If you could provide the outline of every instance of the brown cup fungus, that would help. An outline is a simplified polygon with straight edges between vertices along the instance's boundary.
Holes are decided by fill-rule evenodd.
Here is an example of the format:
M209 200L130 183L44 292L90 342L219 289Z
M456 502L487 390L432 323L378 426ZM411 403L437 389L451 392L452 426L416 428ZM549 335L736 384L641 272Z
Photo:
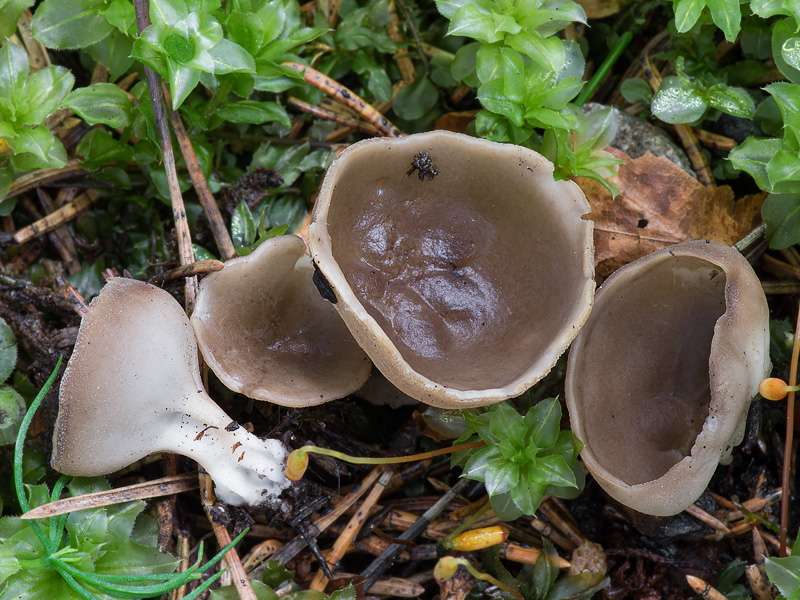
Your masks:
M312 281L313 268L301 239L292 235L273 238L262 243L250 255L226 261L224 269L203 279L191 320L204 360L226 386L249 397L288 406L308 406L343 397L359 388L367 380L372 364L355 341L333 307L320 296Z
M570 343L589 314L594 290L592 224L581 217L590 211L584 195L574 183L553 180L553 165L539 154L517 146L495 143L445 131L437 131L393 139L368 139L347 148L327 172L308 227L311 255L322 276L321 284L360 345L386 377L402 391L423 402L448 409L490 404L519 394L546 374Z
M573 344L569 359L565 388L572 429L585 446L581 456L596 481L612 498L639 512L659 516L675 515L694 502L704 491L717 466L742 439L750 400L756 395L759 383L770 371L768 307L758 279L747 261L734 248L715 242L700 240L673 245L620 268L599 288L592 313Z
M166 292L154 286L130 279L111 278L91 304L89 312L83 317L74 350L62 379L53 444L52 467L66 475L95 476L111 473L151 454L164 451L188 456L200 464L214 480L217 497L232 505L258 505L273 498L290 483L284 476L286 450L278 440L261 440L233 421L203 390L199 369L196 343L189 320L180 305Z

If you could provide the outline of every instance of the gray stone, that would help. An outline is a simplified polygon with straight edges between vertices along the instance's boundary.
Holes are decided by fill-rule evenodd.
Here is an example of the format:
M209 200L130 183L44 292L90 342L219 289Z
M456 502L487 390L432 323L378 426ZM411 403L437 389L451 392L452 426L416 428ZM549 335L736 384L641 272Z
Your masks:
M680 146L676 144L665 131L619 109L619 108L611 106L612 111L616 114L618 126L617 133L610 146L623 152L632 158L639 158L649 151L653 155L665 157L678 165L694 177L696 175L686 154ZM584 114L589 114L608 107L597 103L587 103L582 108Z

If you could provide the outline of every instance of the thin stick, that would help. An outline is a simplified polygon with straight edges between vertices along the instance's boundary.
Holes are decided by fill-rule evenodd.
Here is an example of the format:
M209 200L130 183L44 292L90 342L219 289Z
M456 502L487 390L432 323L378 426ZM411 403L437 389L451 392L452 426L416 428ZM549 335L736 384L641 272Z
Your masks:
M327 562L331 571L335 568L353 541L363 525L372 509L377 502L394 473L394 468L390 467L385 469L360 507L350 520L342 533L337 539L327 558ZM309 589L323 592L328 580L320 569L310 584Z
M73 239L67 227L62 224L49 234L59 240L56 247L62 259L66 265L68 273L72 276L79 271L81 267ZM43 188L37 188L37 194L43 209L46 214L51 214L57 210L53 199L45 192Z
M48 233L70 221L89 208L100 196L92 189L90 189L79 195L70 202L28 226L21 229L14 234L13 238L16 243L22 244L34 238Z
M374 136L378 134L379 130L370 123L356 121L347 118L331 110L313 105L293 97L290 97L287 101L287 106L323 119L344 125L349 128L357 130Z
M410 580L396 577L389 577L375 582L371 589L372 594L377 595L384 595L392 597L407 598L417 598L425 592L425 588L421 585ZM357 575L349 573L340 573L335 574L334 580L358 579Z
M151 481L122 487L58 500L37 507L20 516L24 520L46 518L77 511L139 500L159 497L196 489L198 485L195 473L187 473L174 476L166 477Z
M237 256L231 237L226 227L218 206L211 192L181 118L179 112L171 108L171 103L167 94L167 103L169 107L169 117L183 156L191 179L207 218L218 249L223 260L228 260Z
M251 571L257 566L265 562L278 550L283 546L282 542L272 539L268 539L256 545L245 557L242 562L243 566L247 572Z
M699 150L697 138L691 128L684 124L674 124L675 131L681 140L699 181L712 190L716 188L715 180L704 154ZM646 53L642 58L642 64L645 77L655 93L658 89L662 79L660 72L650 60L649 56Z
M469 480L461 478L439 501L415 521L413 525L399 536L400 539L412 541L425 530L428 524L440 514L448 504L468 486ZM391 565L397 555L404 550L403 544L393 543L360 574L366 579L363 588L367 592L383 571Z
M756 600L775 600L771 590L771 584L758 565L752 564L745 567L745 574L751 589Z
M695 504L693 504L685 509L686 512L701 521L712 527L717 531L727 535L731 534L731 530L723 523L718 519L702 509Z
M783 458L782 487L783 492L781 500L780 533L780 557L788 556L786 543L789 524L789 505L791 478L791 457L793 445L795 398L797 393L792 391L788 394L786 412L786 434ZM799 305L790 367L789 386L795 386L797 381L798 361L800 354L800 307Z
M215 259L208 259L199 261L167 271L163 273L150 278L150 283L155 283L172 280L184 277L188 277L220 271L225 267L224 263Z
M725 152L728 152L737 146L736 141L728 137L697 128L692 129L699 143L708 148Z
M172 206L173 218L177 234L179 260L181 265L187 265L195 262L190 233L185 209L177 175L169 128L165 109L160 76L151 69L145 65L144 69L161 150ZM134 0L137 25L139 36L150 23L148 0ZM190 277L185 280L185 301L187 314L191 315L196 299L198 284L196 277Z
M240 600L258 600L235 547L232 547L225 556L223 560L228 568L226 579L232 580ZM210 510L215 502L212 479L206 473L201 470L198 475L200 486L202 503L208 519L212 526L216 538L221 548L226 547L232 539L225 526L217 522L211 514Z
M86 174L87 172L80 165L77 159L70 159L65 167L57 168L40 169L31 173L21 176L15 180L5 197L5 200L11 198L40 186L48 185L62 180Z
M396 62L402 78L405 85L412 84L416 77L416 72L413 63L409 57L408 48L403 45L395 51L394 56ZM390 1L388 7L390 15L390 22L386 25L389 38L396 42L402 43L404 42L402 34L399 28L399 19L394 1Z
M331 512L313 522L311 526L312 533L316 535L326 530L362 496L378 478L383 470L381 467L375 467L364 479L360 484L358 488L354 490L340 500ZM302 536L298 536L275 553L272 560L277 560L284 564L293 558L308 545L306 541Z
M709 584L702 579L691 575L686 575L687 582L692 589L703 598L706 600L728 600L726 596L725 596Z
M283 66L291 67L302 74L306 82L330 96L337 99L354 110L366 120L371 123L387 137L399 137L403 135L387 118L349 89L311 67L292 62L284 62Z

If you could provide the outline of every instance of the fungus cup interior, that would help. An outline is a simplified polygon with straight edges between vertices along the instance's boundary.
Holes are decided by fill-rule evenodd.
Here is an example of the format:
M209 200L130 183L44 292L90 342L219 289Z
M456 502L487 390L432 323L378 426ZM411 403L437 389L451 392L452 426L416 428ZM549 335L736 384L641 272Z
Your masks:
M338 306L355 336L373 360L396 386L422 401L446 406L486 404L520 393L548 371L572 339L588 313L594 288L590 223L580 217L590 210L584 196L571 182L553 182L553 165L536 153L517 146L498 144L447 132L435 132L391 140L368 140L350 147L328 172L308 235L313 258L346 307ZM437 397L399 378L391 362L403 361L424 380L457 391L512 388L500 393ZM429 157L431 165L411 171L412 163L424 163ZM378 341L369 320L378 325Z
M586 360L581 362L580 370L584 379L592 382L592 389L582 397L591 427L586 428L583 441L606 467L627 484L634 485L656 479L689 454L709 412L710 399L709 362L715 324L725 311L725 274L707 261L692 257L683 257L679 260L664 260L618 290L613 302L603 305L604 317L592 328L590 341L583 349ZM597 357L615 356L615 369L610 373L606 362Z
M312 281L313 268L301 238L289 235L268 239L249 255L227 261L224 269L205 278L202 282L191 321L204 359L227 387L250 397L287 406L308 406L343 397L356 390L366 381L371 369L369 358L359 347L334 308L320 296Z
M617 271L599 288L592 314L572 346L564 389L573 430L585 445L582 456L588 469L611 496L637 511L660 516L676 514L700 497L718 464L742 438L749 405L761 381L770 370L768 308L759 280L746 260L734 248L715 242L700 240L674 245L638 260Z

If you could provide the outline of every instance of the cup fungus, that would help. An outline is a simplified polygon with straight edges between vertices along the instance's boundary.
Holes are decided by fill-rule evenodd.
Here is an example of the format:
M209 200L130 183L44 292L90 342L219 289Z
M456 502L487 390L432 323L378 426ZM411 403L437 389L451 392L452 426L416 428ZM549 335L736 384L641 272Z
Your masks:
M95 476L114 472L150 454L162 451L174 452L194 459L209 473L215 484L217 496L224 502L235 505L264 503L290 484L283 473L287 450L276 440L260 440L233 421L203 390L199 369L196 343L189 320L180 306L168 293L154 286L131 279L111 278L93 302L81 323L74 351L62 379L53 445L52 467L66 475Z
M626 506L650 515L667 516L681 512L703 493L718 463L742 440L749 403L770 368L768 308L760 283L749 264L734 248L715 242L700 240L678 244L653 253L618 270L598 289L593 312L570 349L565 392L573 431L585 445L582 456L589 471L608 494Z
M584 195L574 183L553 180L553 165L539 154L517 146L495 143L445 131L437 131L393 139L369 139L350 146L328 170L314 209L308 235L312 259L323 276L317 278L357 340L384 375L401 390L418 400L448 409L490 404L522 393L550 370L588 316L594 292L592 224L581 217L590 210Z
M191 321L203 357L220 380L229 388L253 398L288 406L308 406L343 397L361 387L370 373L371 362L355 341L334 308L320 296L312 281L313 268L301 239L295 236L281 236L265 241L250 255L226 261L224 269L203 279Z

